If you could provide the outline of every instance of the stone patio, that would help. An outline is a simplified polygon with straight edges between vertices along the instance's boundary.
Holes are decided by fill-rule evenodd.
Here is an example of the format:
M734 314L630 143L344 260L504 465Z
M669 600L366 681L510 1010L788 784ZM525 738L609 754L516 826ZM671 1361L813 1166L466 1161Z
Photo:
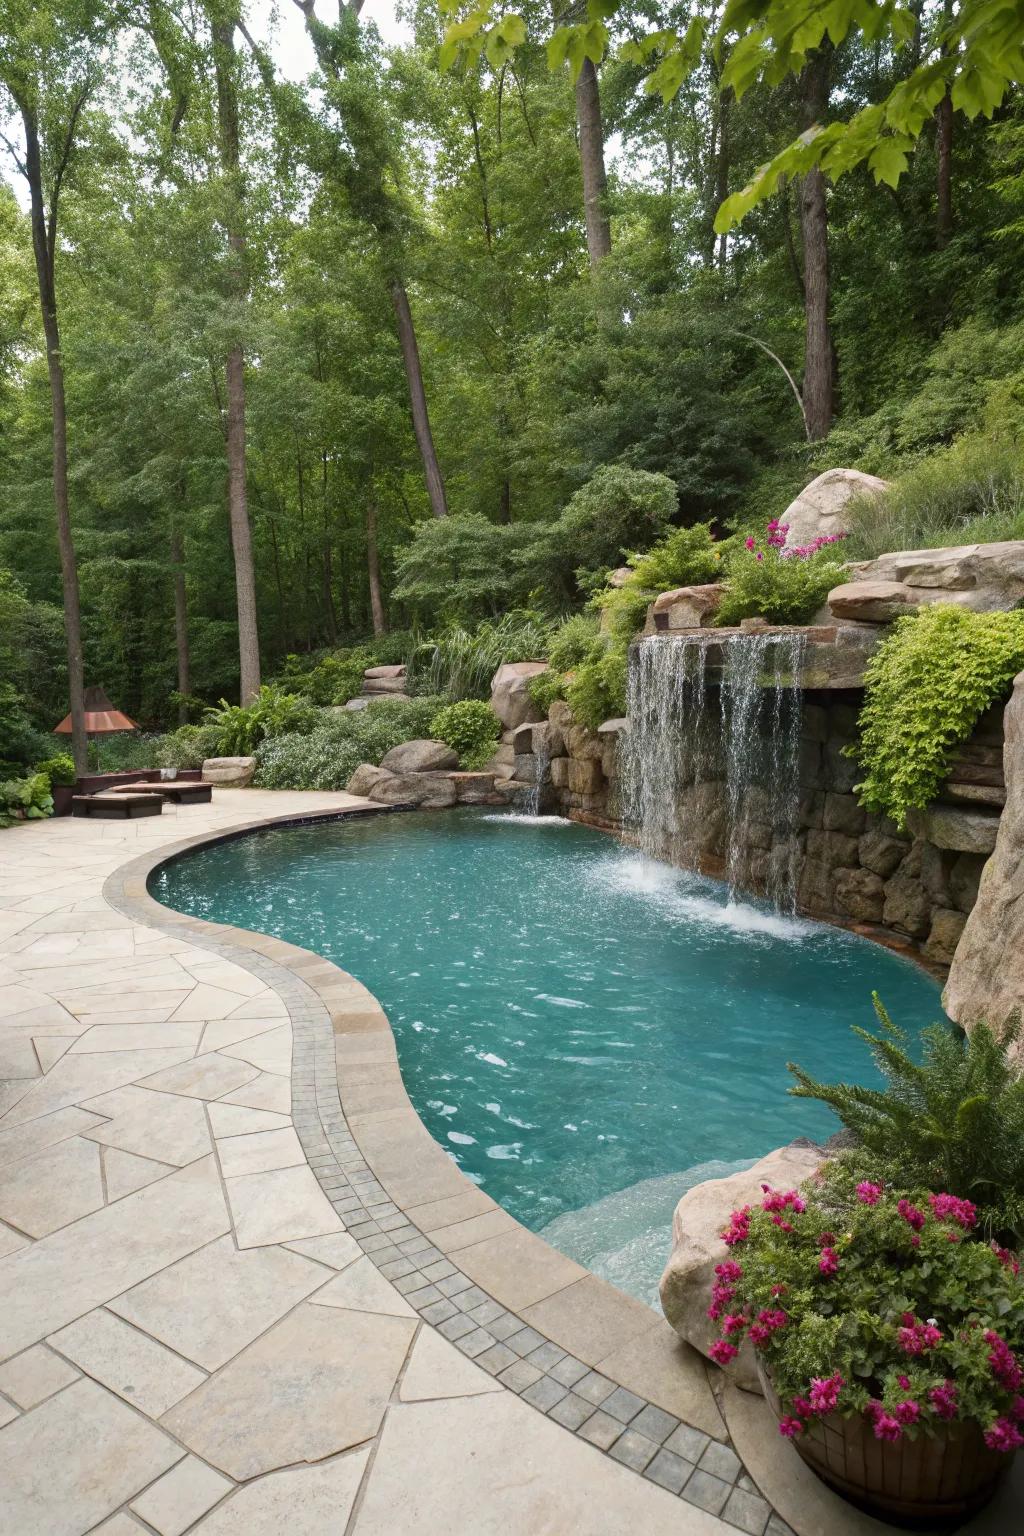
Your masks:
M140 854L239 823L360 808L352 796L217 790L212 805L165 809L161 819L111 823L67 818L10 829L0 844L0 1451L1 1536L176 1536L195 1531L205 1536L392 1536L396 1532L615 1532L635 1523L647 1532L711 1536L730 1527L619 1463L538 1411L425 1322L349 1234L307 1160L292 1123L292 1023L280 994L246 969L194 942L133 921L103 896L106 879Z
M398 1530L430 1536L612 1536L630 1527L657 1533L843 1536L887 1530L824 1491L776 1435L759 1398L716 1399L703 1365L654 1314L547 1247L474 1188L422 1128L403 1091L388 1022L373 997L333 965L281 941L187 918L155 905L145 890L148 870L176 848L279 820L364 812L368 804L348 795L217 790L212 805L165 809L162 817L128 823L65 819L11 828L0 841L0 1536L183 1535L391 1536Z

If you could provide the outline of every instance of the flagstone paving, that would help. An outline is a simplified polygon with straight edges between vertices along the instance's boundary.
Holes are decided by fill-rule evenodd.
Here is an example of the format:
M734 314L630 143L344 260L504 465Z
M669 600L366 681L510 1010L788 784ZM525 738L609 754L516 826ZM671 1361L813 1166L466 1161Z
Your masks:
M736 1528L786 1533L735 1463L716 1477L668 1447L700 1457L709 1439L658 1408L586 1367L604 1362L601 1284L559 1255L540 1261L513 1225L442 1175L415 1183L422 1232L396 1247L404 1216L362 1223L323 1156L312 1168L292 1122L293 1014L258 971L204 948L187 929L140 923L103 897L104 881L142 853L233 825L361 807L351 796L217 790L210 806L166 807L161 818L109 823L67 818L11 828L0 840L0 1536L185 1536L361 1536L616 1535L633 1526L651 1536L720 1536ZM362 1104L368 1140L405 1168L404 1131L368 1086ZM520 1272L519 1301L538 1333L479 1291L511 1258ZM682 1466L713 1503L729 1501L729 1524L669 1491ZM560 1328L577 1318L579 1363L542 1337L556 1311ZM607 1417L612 1454L571 1430ZM643 1478L634 1470L656 1443L660 1470ZM646 1319L637 1346L664 1361ZM339 977L337 1001L353 992Z

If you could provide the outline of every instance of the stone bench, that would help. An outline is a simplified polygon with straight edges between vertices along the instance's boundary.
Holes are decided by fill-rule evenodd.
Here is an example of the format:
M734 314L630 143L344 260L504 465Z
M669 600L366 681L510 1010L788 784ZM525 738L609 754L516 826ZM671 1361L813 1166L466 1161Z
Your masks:
M210 803L212 796L212 785L197 782L181 783L173 781L147 781L144 790L134 785L113 787L109 793L122 797L133 794L156 795L179 804Z

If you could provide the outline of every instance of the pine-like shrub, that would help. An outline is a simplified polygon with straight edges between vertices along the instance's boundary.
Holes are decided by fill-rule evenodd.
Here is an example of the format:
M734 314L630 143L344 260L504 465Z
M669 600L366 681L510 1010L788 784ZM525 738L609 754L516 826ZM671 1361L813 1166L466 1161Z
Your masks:
M605 720L624 716L626 707L627 649L621 646L607 648L599 659L588 661L579 667L566 687L565 696L576 719L594 732Z
M467 771L479 770L491 758L501 731L501 721L488 704L478 700L464 700L446 706L436 713L430 725L430 738L444 742L458 754L460 767Z
M711 583L720 579L724 571L724 560L733 548L734 540L715 541L710 523L699 523L691 527L673 529L668 536L645 553L630 555L627 562L633 569L633 584L656 593L678 587Z
M1024 1081L1010 1058L1021 1031L1016 1023L998 1039L985 1024L976 1025L969 1036L951 1025L935 1024L922 1031L922 1061L912 1059L907 1033L892 1021L876 994L874 1004L882 1031L877 1035L856 1026L854 1031L866 1042L888 1086L881 1091L844 1083L824 1085L790 1062L789 1069L798 1081L789 1093L827 1103L856 1137L867 1161L890 1180L948 1192L975 1202L984 1231L1017 1242L1024 1240Z
M550 668L530 679L527 685L527 691L532 703L546 715L555 700L563 698L565 694L566 681L561 673Z
M951 605L934 604L898 621L871 658L867 666L865 700L859 720L859 740L849 751L867 772L857 789L863 806L888 815L902 828L909 809L927 807L949 775L951 749L969 737L983 711L1008 693L1014 677L1024 666L1024 611L975 613Z
M597 617L588 613L570 615L554 632L547 648L547 659L552 670L562 673L571 671L578 665L589 658L598 639L599 625Z

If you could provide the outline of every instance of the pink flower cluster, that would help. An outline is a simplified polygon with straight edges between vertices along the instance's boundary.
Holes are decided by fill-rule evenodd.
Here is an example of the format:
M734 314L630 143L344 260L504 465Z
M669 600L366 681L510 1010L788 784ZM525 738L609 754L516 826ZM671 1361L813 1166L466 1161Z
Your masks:
M872 1399L865 1407L864 1414L872 1425L874 1434L878 1440L893 1443L899 1441L903 1434L903 1425L897 1417L887 1412L881 1402Z
M986 1431L984 1436L985 1444L991 1449L1003 1452L1010 1452L1024 1445L1024 1435L1017 1426L1008 1417L1001 1417Z
M933 1410L938 1417L944 1420L951 1420L956 1417L958 1409L958 1394L956 1386L952 1381L947 1380L940 1385L930 1389L928 1395Z
M774 1332L786 1325L789 1317L783 1309L762 1309L758 1314L756 1321L750 1325L749 1336L753 1344L757 1347L763 1347L771 1338Z
M973 1228L977 1221L977 1209L971 1201L943 1193L930 1195L929 1200L936 1220L952 1220L967 1231Z
M835 534L818 536L807 545L781 549L779 557L785 559L794 558L807 559L815 554L822 548L840 541L846 537L845 531Z
M1019 1260L1007 1249L999 1246L993 1239L989 1245L1002 1265L1007 1268L1016 1276L1020 1274L1021 1268Z
M856 1186L856 1196L861 1203L872 1207L877 1205L883 1194L884 1185L863 1181Z
M919 1356L929 1352L942 1342L942 1334L934 1324L919 1322L912 1313L903 1313L902 1318L902 1325L898 1333L898 1342L901 1349L908 1355Z
M906 1198L901 1198L897 1204L897 1210L899 1214L912 1228L916 1233L920 1232L926 1224L926 1214L914 1206Z
M988 1362L996 1379L1005 1390L1016 1392L1024 1385L1024 1374L1013 1352L1003 1339L993 1330L988 1330L984 1335L985 1342L990 1345Z
M768 1184L763 1184L762 1189L765 1197L762 1202L762 1209L771 1215L772 1223L784 1231L790 1232L794 1230L791 1224L785 1217L784 1212L789 1208L796 1214L802 1214L806 1209L806 1204L795 1189L784 1192L774 1191Z
M793 1438L805 1431L807 1420L813 1417L825 1417L837 1409L841 1390L847 1383L838 1371L828 1378L812 1378L807 1397L799 1395L792 1400L793 1414L782 1419L779 1424L779 1431L785 1438Z
M731 1247L746 1241L749 1235L750 1206L745 1206L741 1209L730 1214L730 1226L721 1236L726 1245Z

